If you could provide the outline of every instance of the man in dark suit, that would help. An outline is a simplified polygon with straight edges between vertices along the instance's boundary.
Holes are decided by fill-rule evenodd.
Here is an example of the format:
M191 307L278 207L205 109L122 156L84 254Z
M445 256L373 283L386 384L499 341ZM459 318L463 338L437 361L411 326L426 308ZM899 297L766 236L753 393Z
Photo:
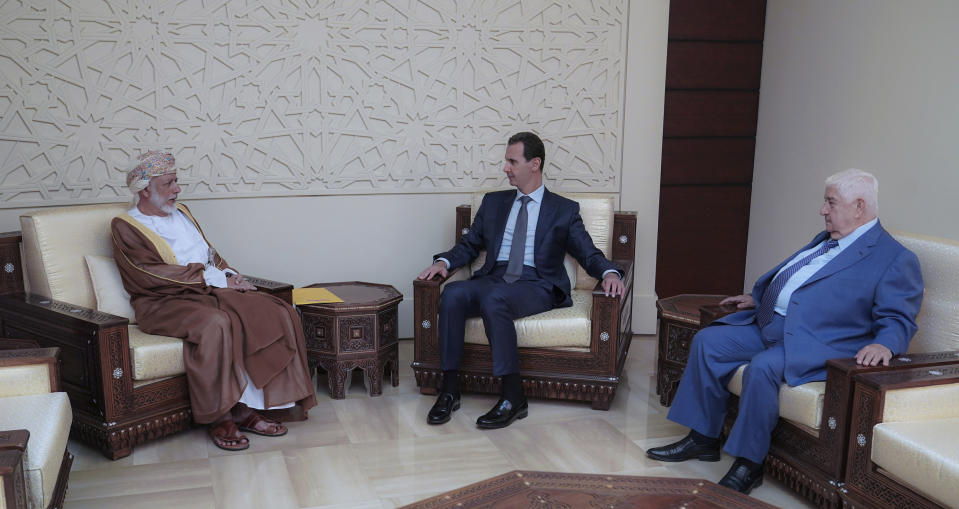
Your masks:
M887 233L878 221L878 182L874 176L861 170L845 170L826 179L825 201L820 210L827 228L792 256L759 278L750 294L726 298L722 303L735 305L744 310L724 317L699 332L693 339L689 360L667 418L692 429L686 438L676 443L647 450L648 457L664 461L718 461L720 456L718 439L725 416L729 381L741 364L746 364L738 414L724 449L737 458L719 484L747 493L762 482L762 467L779 414L779 387L784 382L792 386L825 379L825 364L828 359L855 357L860 365L888 364L893 355L905 352L917 328L915 321L922 299L923 287L918 258Z
M577 202L556 195L545 189L542 171L546 150L539 137L527 131L511 136L508 142L504 170L510 182L517 190L495 192L485 195L469 230L451 250L434 256L434 263L419 273L419 279L429 279L440 273L444 278L450 269L467 265L484 249L487 254L485 264L468 280L448 283L441 296L439 319L443 382L436 401L426 419L431 424L441 424L450 420L452 412L460 407L458 375L467 318L481 316L493 356L493 374L502 378L502 394L495 407L477 420L477 427L488 429L501 428L527 416L528 406L520 380L516 333L513 320L571 304L571 285L563 265L564 254L571 253L591 276L601 279L606 295L619 296L625 291L619 271L594 245L582 222Z

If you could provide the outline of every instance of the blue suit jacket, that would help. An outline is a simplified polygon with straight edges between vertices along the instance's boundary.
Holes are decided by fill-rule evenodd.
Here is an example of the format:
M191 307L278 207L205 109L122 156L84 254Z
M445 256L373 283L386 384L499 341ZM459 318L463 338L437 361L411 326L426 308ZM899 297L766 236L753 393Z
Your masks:
M858 350L871 343L883 344L895 354L904 353L917 328L915 321L922 300L923 284L917 257L897 241L878 223L811 277L793 293L787 307L784 328L784 343L786 358L785 380L792 386L825 379L825 363L827 359L853 357ZM829 235L824 230L808 244L758 279L753 288L752 294L757 304L779 269L799 253L823 241ZM754 323L755 308L735 313L719 319L715 323L742 325Z
M534 262L540 277L553 285L555 307L571 306L572 302L570 297L571 287L563 262L566 252L571 253L590 276L600 279L606 270L618 270L595 246L583 223L577 202L552 193L547 189L544 193L538 217L534 247ZM486 275L493 269L501 246L509 213L517 195L515 190L508 190L485 194L469 230L451 250L435 255L434 260L441 257L450 261L450 268L461 267L475 259L481 250L486 250L487 256L483 267L473 273L474 277Z

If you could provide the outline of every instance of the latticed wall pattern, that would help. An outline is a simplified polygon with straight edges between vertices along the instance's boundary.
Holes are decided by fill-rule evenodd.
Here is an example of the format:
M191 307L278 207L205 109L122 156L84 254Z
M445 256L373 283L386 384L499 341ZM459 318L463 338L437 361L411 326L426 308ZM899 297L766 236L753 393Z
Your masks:
M507 186L501 169L506 137L531 128L547 141L546 181L556 190L618 191L621 167L623 93L625 74L627 0L565 1L535 0L325 0L0 0L0 207L124 200L128 197L124 179L129 160L146 148L168 149L176 155L185 198L327 194L463 192Z

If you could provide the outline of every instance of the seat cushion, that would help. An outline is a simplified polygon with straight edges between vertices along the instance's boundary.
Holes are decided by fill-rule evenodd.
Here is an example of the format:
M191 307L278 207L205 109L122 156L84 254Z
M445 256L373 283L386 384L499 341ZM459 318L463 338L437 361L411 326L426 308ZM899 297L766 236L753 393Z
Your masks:
M134 381L146 381L166 377L184 374L185 370L183 358L183 339L145 333L136 326L130 326L128 331L131 356L131 362L133 370L132 377Z
M780 417L801 425L818 430L821 422L824 402L825 388L825 382L811 382L798 386L792 387L785 383L781 385L779 394L780 402ZM733 377L727 385L728 390L737 396L741 394L742 388L742 378L746 363L736 371Z
M26 429L31 433L27 446L25 473L30 507L47 507L56 484L57 478L66 448L72 420L71 406L66 393L61 392L0 398L0 430Z
M518 347L590 347L592 294L591 290L574 290L572 294L573 306L564 308L558 308L542 313L514 320L517 336ZM488 344L481 318L472 318L467 320L465 338L466 343Z
M959 426L959 418L879 423L874 428L871 460L893 478L945 506L955 505L959 498L959 442L955 438L955 433Z

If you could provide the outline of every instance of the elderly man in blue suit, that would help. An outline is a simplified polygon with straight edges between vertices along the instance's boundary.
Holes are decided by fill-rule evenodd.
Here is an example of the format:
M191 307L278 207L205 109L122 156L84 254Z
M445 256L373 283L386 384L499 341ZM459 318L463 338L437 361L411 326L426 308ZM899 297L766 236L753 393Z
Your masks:
M487 429L502 428L528 415L528 405L522 389L514 319L572 305L570 282L563 265L565 254L571 253L590 275L600 280L607 295L617 296L625 291L618 269L595 247L580 217L578 203L550 192L544 187L542 170L545 160L545 147L538 136L528 131L511 136L507 144L504 170L514 190L489 193L485 195L469 230L451 250L434 256L434 262L419 274L419 279L429 279L440 273L445 278L449 269L467 265L484 249L487 254L484 265L473 273L470 280L448 283L441 296L439 314L439 334L443 380L437 399L427 416L428 424L445 424L460 405L458 370L463 348L466 318L481 316L492 351L494 375L501 377L502 394L495 407L477 419L477 427Z
M762 467L779 414L778 397L781 382L792 386L825 379L825 362L831 358L855 357L860 365L888 364L893 355L905 352L917 328L915 318L921 304L923 288L918 258L894 239L878 222L878 180L867 172L853 169L834 174L826 180L825 201L820 210L827 228L796 253L758 279L751 294L726 298L722 304L735 304L742 310L718 320L695 335L688 363L667 418L692 429L682 441L647 450L648 457L663 461L719 461L719 439L729 395L726 385L739 366L746 363L738 415L724 448L737 459L719 484L747 493L762 483Z

